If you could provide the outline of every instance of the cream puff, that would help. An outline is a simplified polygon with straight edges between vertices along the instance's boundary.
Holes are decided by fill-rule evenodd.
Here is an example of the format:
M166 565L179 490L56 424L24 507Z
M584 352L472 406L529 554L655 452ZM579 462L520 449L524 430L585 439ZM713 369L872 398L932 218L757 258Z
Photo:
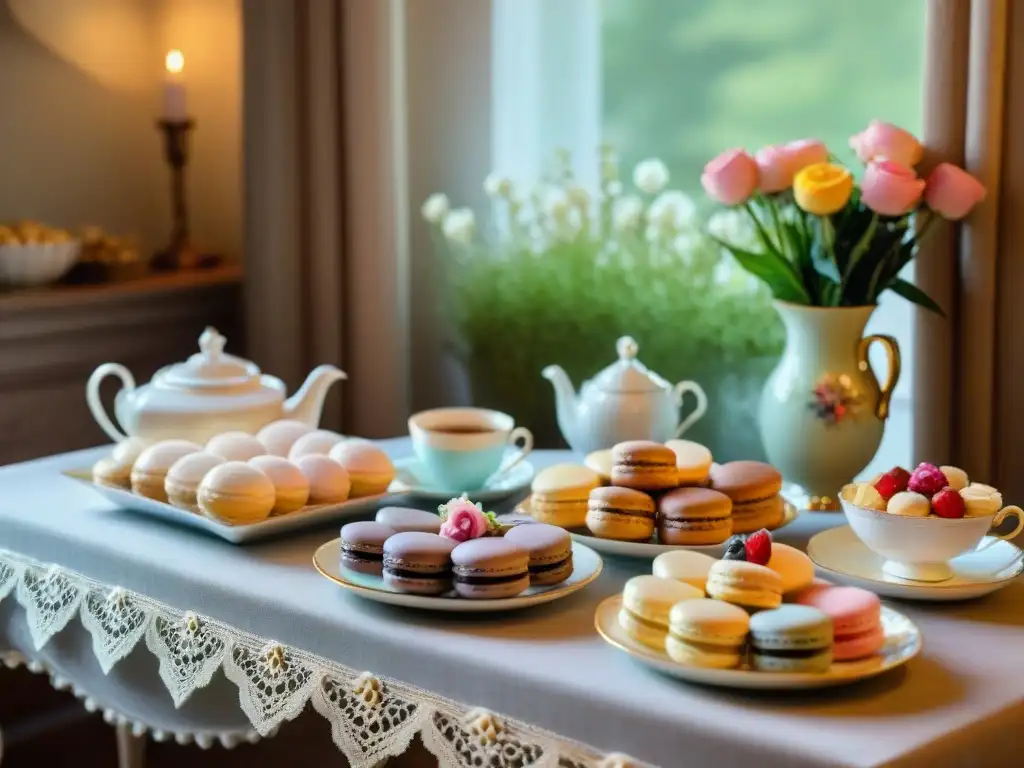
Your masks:
M341 435L328 430L315 430L299 437L290 448L288 455L289 460L294 462L308 455L327 455L333 447L343 439Z
M351 483L349 498L357 498L385 493L395 475L395 469L390 459L384 451L370 442L361 440L344 440L333 446L328 455L347 470Z
M164 485L167 473L172 465L184 456L202 451L202 446L186 440L172 439L159 442L147 448L140 454L131 471L131 486L134 493L165 503L168 501Z
M299 421L290 419L284 419L268 423L256 434L256 438L263 444L267 454L286 458L295 442L302 436L314 431L314 427Z
M276 493L273 483L266 474L244 462L230 461L215 467L204 477L198 489L197 500L202 513L217 521L234 525L260 522L269 516L276 501Z
M268 476L275 487L275 503L270 515L275 516L296 511L306 505L311 491L309 482L298 466L283 457L272 455L262 455L250 459L248 463Z
M266 454L266 449L262 442L252 435L239 431L230 431L212 437L206 444L206 451L227 461L247 461L253 457Z
M200 513L197 501L198 488L206 474L215 467L225 463L225 459L205 451L185 455L174 463L167 472L164 487L169 503L174 506L198 514Z
M301 457L296 463L309 482L310 487L309 500L310 505L338 503L348 500L351 484L350 478L346 469L336 461L324 455L313 454Z

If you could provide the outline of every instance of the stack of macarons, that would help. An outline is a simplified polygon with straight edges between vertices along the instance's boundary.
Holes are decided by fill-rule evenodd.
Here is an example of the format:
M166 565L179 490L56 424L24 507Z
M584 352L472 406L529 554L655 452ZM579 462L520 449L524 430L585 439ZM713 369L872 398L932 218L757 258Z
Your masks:
M781 474L767 463L744 461L715 465L710 451L700 443L684 440L671 440L664 444L648 441L629 441L587 455L583 465L561 464L541 471L533 482L530 513L539 520L567 528L587 527L595 537L646 543L657 533L659 543L688 546L721 544L734 534L778 527L784 518Z
M204 445L173 439L152 443L132 437L115 447L111 455L97 462L93 469L94 483L130 490L137 494L231 525L253 524L269 517L293 513L311 505L334 504L357 498L385 493L394 476L394 468L386 453L368 441L316 429L296 421L284 420L267 425L255 436L237 430L216 435Z
M378 511L375 520L350 523L341 528L341 566L356 573L381 576L385 585L395 591L428 596L453 595L469 599L498 599L514 597L531 587L548 587L565 581L573 572L571 536L562 528L541 523L504 527L497 524L493 517L463 498L452 500L440 508L441 515L410 508L386 507Z
M660 554L653 562L653 574L631 578L624 587L618 623L637 642L665 653L679 663L709 668L728 669L744 666L767 672L826 672L834 661L850 661L876 655L884 643L879 599L874 594L857 588L835 587L814 581L812 562L799 550L771 541L769 533L759 531L750 546L750 557L716 560L700 553L682 550Z

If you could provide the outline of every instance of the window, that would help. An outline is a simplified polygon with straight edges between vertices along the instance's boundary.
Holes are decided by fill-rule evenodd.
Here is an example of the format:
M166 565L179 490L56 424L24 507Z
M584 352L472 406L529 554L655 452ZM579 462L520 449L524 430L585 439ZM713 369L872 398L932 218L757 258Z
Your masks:
M725 148L740 146L752 150L762 145L811 136L822 139L843 161L854 161L846 141L872 118L886 119L919 135L925 0L861 0L855 4L840 0L774 0L770 3L728 0L494 0L493 140L495 167L512 175L539 176L545 159L558 147L568 147L577 159L576 170L586 183L596 176L595 146L606 141L620 154L624 173L644 157L661 157L671 170L672 186L692 195L700 207L704 205L698 177L706 161ZM884 443L870 470L910 461L911 448L910 375L911 307L899 297L885 296L868 329L898 337L905 361ZM722 399L751 398L759 387L735 382L736 376L714 376L697 366L692 377L710 376L713 400L720 400L718 435L695 428L699 438L721 443L733 428L724 412L737 404ZM872 363L884 376L885 360L877 349ZM597 371L608 352L599 349L592 369ZM657 371L659 361L647 361Z

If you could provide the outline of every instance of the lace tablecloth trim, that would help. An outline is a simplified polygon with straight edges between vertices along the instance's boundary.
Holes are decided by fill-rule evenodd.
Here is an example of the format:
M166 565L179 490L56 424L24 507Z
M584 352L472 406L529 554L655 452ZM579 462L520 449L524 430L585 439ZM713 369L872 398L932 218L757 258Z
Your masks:
M443 767L460 768L624 768L643 765L621 754L600 755L591 748L539 728L509 719L484 709L467 707L408 684L352 669L319 656L235 629L214 619L178 609L121 588L104 584L75 573L0 549L0 601L12 594L24 609L31 637L38 651L76 616L91 635L94 654L105 674L143 642L159 663L159 674L176 707L180 707L220 669L238 688L240 705L258 735L270 736L281 724L298 716L308 703L330 723L334 743L355 768L368 768L405 752L416 734Z

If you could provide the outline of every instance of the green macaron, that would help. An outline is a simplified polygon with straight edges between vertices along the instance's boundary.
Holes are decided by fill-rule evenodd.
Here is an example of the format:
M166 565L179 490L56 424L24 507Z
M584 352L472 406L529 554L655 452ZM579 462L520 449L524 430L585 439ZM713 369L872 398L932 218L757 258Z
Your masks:
M832 661L833 628L831 620L822 610L801 605L784 605L778 608L759 612L750 618L751 665L758 670L768 672L803 673L823 673L828 671Z

